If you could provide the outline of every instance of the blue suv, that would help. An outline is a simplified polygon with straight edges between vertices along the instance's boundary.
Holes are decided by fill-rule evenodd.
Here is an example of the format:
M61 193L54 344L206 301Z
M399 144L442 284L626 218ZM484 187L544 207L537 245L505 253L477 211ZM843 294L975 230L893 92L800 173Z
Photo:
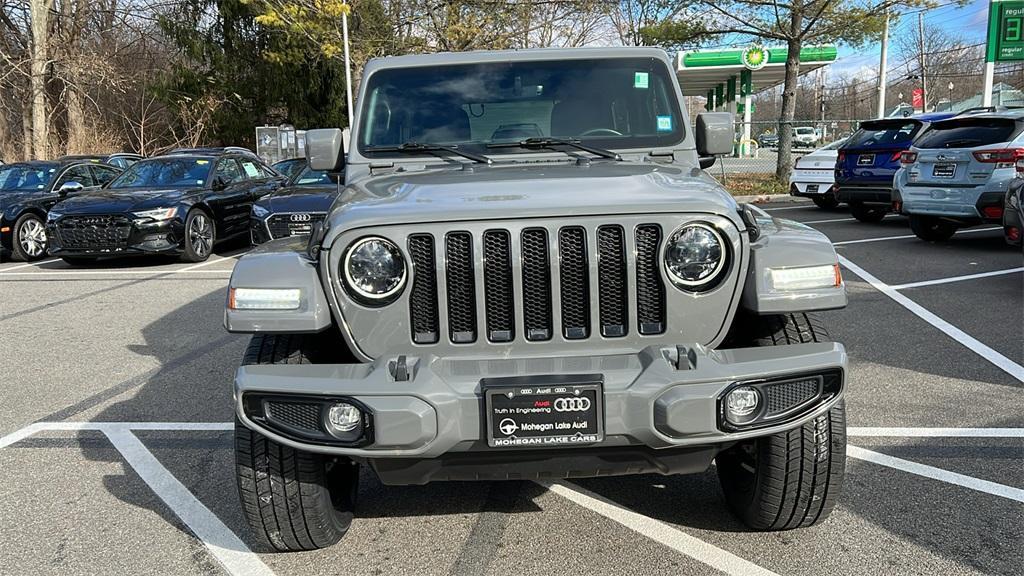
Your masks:
M835 171L834 193L837 201L847 203L853 216L862 222L878 222L890 211L894 176L899 167L902 152L910 147L916 137L923 133L932 122L947 119L955 115L951 113L932 113L907 117L879 119L862 122L859 129L839 148Z

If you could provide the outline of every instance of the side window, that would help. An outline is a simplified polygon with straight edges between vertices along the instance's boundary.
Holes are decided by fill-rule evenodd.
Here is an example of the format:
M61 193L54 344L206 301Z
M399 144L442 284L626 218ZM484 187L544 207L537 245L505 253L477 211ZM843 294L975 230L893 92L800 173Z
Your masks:
M265 178L257 162L251 159L245 158L239 160L246 179L252 180L256 180Z
M97 185L101 186L105 185L116 177L119 173L119 171L103 166L93 165L92 168L94 178Z
M221 158L216 165L216 176L222 178L224 182L229 184L238 182L244 179L242 172L239 168L238 163L234 158Z
M58 190L63 185L69 182L76 182L87 188L97 185L96 184L88 165L80 165L72 167L65 171L55 185L54 190Z

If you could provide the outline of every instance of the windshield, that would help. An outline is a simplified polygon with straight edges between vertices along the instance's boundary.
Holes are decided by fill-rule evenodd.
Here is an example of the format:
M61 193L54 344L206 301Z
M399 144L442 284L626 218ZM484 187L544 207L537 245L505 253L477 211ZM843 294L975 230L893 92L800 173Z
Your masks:
M319 171L313 170L309 167L307 165L303 170L294 176L291 182L291 185L304 185L327 184L331 184L332 182L326 171Z
M136 162L107 187L114 189L149 187L178 188L202 186L206 184L213 160L206 158L182 157L166 157Z
M1018 125L1013 119L1003 118L969 118L937 123L932 125L916 144L916 148L936 148L940 149L957 148L967 148L1008 142L1014 139L1019 132Z
M59 168L57 164L34 164L32 165L13 165L0 167L0 191L34 191L47 189Z
M488 155L521 153L529 150L517 147L486 149L487 143L514 142L540 137L577 138L590 146L619 149L663 147L677 144L684 138L683 119L676 97L674 79L662 61L650 58L618 58L595 60L504 62L384 69L369 76L357 143L361 153L370 157L393 154L393 151L372 151L374 147L398 146L410 142L425 144L456 144L461 149L485 151Z

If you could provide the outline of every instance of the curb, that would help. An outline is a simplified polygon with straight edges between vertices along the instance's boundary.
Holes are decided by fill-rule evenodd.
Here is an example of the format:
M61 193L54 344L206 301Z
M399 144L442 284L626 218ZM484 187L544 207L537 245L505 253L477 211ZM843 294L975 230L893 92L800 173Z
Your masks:
M767 203L810 203L810 200L804 198L793 196L786 194L775 194L771 195L758 195L734 196L737 202L744 203L762 204Z

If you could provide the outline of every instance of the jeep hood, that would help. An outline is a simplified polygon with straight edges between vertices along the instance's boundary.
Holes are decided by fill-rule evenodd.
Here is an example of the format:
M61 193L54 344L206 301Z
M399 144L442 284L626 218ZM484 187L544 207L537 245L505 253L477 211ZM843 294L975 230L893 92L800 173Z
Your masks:
M349 184L339 206L332 214L328 242L341 231L354 228L394 224L504 219L677 212L718 214L730 218L742 227L737 212L737 203L718 183L698 169L646 162L613 162L595 161L588 165L560 164L467 165L463 168L448 168L398 172L383 176L370 176Z

